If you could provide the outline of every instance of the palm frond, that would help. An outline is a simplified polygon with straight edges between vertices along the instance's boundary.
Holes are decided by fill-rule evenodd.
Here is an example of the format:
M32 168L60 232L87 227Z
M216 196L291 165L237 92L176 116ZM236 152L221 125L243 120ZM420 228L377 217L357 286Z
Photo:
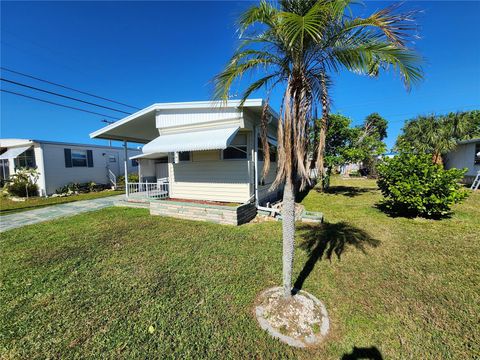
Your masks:
M419 11L412 11L400 13L395 12L400 8L401 4L394 4L386 8L378 11L366 18L355 18L351 20L346 19L343 23L343 31L348 32L355 29L376 28L388 38L393 43L398 46L403 47L405 46L407 40L411 38L417 30L417 26L415 20L415 16Z
M245 31L251 27L256 24L262 24L273 28L276 26L278 11L272 4L264 0L261 0L259 5L255 5L251 7L246 11L242 13L238 20L238 27L241 37Z

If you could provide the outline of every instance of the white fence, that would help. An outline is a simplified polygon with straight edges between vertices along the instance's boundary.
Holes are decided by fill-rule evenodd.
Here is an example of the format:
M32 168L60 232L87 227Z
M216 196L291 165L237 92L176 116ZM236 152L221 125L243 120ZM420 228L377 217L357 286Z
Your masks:
M168 190L169 186L168 182L161 181L165 179L160 179L156 182L132 183L128 183L126 191L126 195L128 199L148 200L149 199L162 199L168 197Z

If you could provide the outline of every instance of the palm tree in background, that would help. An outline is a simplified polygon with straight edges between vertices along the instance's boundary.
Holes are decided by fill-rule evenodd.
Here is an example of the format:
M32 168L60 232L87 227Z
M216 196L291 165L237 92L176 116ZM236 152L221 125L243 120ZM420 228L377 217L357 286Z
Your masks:
M243 92L242 101L261 88L265 88L268 95L274 88L281 88L283 93L277 137L278 145L277 173L273 187L284 184L282 215L283 245L283 281L284 297L289 298L292 294L292 275L295 227L295 193L297 186L301 190L310 183L308 152L312 145L308 135L313 129L317 106L328 101L327 84L329 71L339 72L344 69L366 75L378 75L380 71L390 67L400 73L407 87L422 77L418 56L406 46L406 35L413 29L410 14L395 14L396 7L379 11L366 18L348 16L350 0L292 1L285 0L277 4L263 1L241 14L238 24L241 37L241 44L223 71L215 77L215 97L226 101L231 88L236 80L249 73L257 76ZM264 149L265 159L262 177L269 171L269 156L266 127L267 123L266 116L262 116L261 127L261 138Z
M456 147L459 140L467 139L476 135L480 134L480 112L476 111L461 113L453 113L443 116L430 115L426 116L420 116L407 122L403 128L402 133L398 138L396 144L396 148L402 150L428 154L432 154L432 163L443 165L443 156Z

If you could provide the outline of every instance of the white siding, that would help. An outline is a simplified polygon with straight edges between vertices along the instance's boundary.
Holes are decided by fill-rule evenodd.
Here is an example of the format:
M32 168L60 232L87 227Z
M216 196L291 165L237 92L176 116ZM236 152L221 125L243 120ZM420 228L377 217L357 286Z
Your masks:
M118 154L118 175L123 175L124 171L124 149L105 148L81 146L70 144L55 144L43 143L42 146L43 151L46 191L48 195L55 193L55 190L69 183L83 183L92 181L96 183L103 184L109 183L107 175L107 164L108 158L103 154L114 153ZM64 148L75 150L92 150L93 162L93 167L65 167ZM129 173L133 172L137 172L137 167L133 167L131 160L127 160ZM141 151L136 151L128 150L128 157L138 155Z
M480 164L474 164L475 152L475 143L468 143L466 144L459 144L455 149L455 150L447 154L445 158L445 166L447 169L454 168L460 168L458 169L469 168L465 176L475 176L480 169Z
M197 124L205 123L219 120L240 118L242 114L238 109L232 108L211 108L209 109L204 109L160 110L157 112L156 119L156 124L157 128L165 128Z
M170 197L177 198L203 200L230 202L245 202L249 200L250 196L250 180L249 161L245 160L209 160L205 161L197 161L181 162L177 164L169 163L170 185Z

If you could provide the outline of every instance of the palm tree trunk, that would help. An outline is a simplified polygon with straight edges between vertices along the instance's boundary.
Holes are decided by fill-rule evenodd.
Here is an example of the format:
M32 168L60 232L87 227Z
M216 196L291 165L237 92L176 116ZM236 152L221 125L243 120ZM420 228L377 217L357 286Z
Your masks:
M295 225L295 201L294 186L291 179L287 179L285 184L283 197L282 214L283 245L283 286L285 298L290 298L292 295L292 273L293 269Z
M320 187L323 191L324 186L323 181L325 175L324 172L324 157L326 141L326 135L328 123L329 108L328 91L326 81L326 77L324 72L322 72L321 82L322 90L321 98L322 106L322 116L319 137L318 143L317 158L317 176L320 180Z

